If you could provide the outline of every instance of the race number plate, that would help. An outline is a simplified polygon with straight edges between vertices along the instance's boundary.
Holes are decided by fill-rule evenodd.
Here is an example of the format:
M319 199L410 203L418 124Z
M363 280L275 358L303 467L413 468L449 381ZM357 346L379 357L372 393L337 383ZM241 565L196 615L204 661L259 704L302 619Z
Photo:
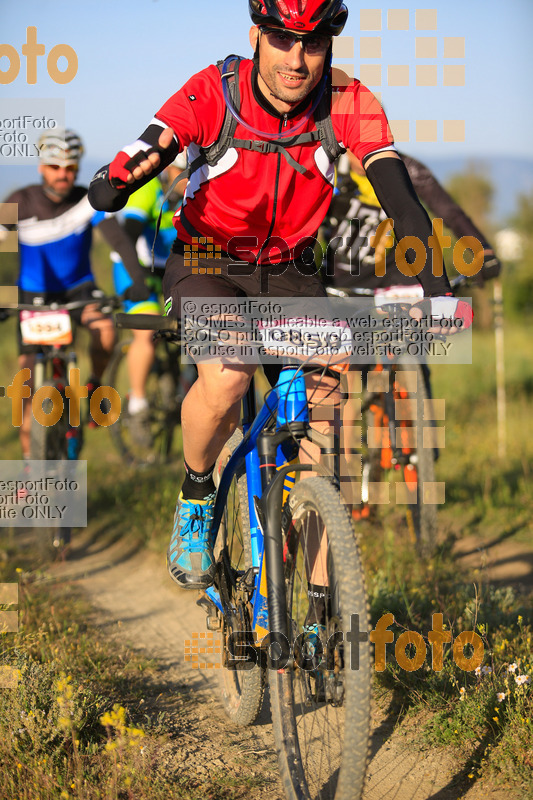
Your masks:
M20 324L23 344L46 345L69 345L73 339L70 315L67 310L43 311L21 310L20 315Z

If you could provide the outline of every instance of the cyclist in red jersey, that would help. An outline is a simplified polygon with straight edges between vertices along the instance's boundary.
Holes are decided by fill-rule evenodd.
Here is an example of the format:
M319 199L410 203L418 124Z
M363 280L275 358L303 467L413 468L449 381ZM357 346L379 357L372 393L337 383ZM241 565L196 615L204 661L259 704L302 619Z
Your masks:
M230 98L228 73L234 70L235 56L221 70L215 64L196 74L162 106L139 139L119 152L110 164L100 170L91 183L89 199L96 208L115 212L124 206L130 194L167 166L187 146L191 172L183 204L175 218L177 237L167 264L163 283L167 311L178 317L182 297L230 297L259 295L324 297L325 290L308 253L333 195L334 157L316 132L325 115L330 118L335 139L359 157L387 215L393 219L396 237L416 236L427 246L432 226L415 193L406 170L395 149L386 117L375 97L357 80L338 79L331 72L332 37L341 34L349 12L341 0L248 0L253 25L249 37L255 58L239 61L239 107ZM256 365L198 364L199 377L181 407L186 476L179 496L168 556L169 573L178 584L187 588L206 588L214 578L213 544L208 535L215 496L213 473L216 457L238 423L241 403ZM438 297L439 314L450 319L469 313L452 298L446 274L433 274L430 255L419 279L427 296ZM183 254L196 237L206 237L221 248L221 257L202 258L203 274L195 274ZM229 147L217 162L210 164L205 150L218 141L229 108L237 124ZM337 388L331 376L323 391L333 394Z

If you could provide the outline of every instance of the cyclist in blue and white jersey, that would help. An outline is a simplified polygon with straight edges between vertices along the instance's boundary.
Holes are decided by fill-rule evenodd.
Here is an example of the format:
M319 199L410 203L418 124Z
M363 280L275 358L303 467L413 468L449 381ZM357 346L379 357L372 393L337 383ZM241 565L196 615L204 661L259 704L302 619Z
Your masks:
M5 202L18 204L18 225L5 227L18 229L19 255L19 301L37 306L57 302L62 303L101 297L91 269L90 258L93 228L97 226L111 247L120 252L133 281L128 293L131 299L141 299L147 296L143 273L130 239L111 215L94 211L87 198L87 188L75 184L83 148L80 137L71 130L55 129L44 134L39 141L41 183L28 186L12 193ZM72 312L73 320L87 327L90 335L91 375L87 384L90 395L97 388L114 346L115 337L112 319L90 305L79 312ZM20 437L24 459L29 457L31 406L26 399ZM19 329L19 367L32 369L39 346L23 344Z

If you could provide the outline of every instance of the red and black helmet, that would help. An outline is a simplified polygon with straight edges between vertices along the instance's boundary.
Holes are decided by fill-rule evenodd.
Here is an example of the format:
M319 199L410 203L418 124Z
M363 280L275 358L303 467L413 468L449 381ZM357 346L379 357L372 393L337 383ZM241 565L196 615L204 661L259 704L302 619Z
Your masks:
M341 0L249 0L249 11L254 25L267 25L284 28L293 31L316 33L331 36L337 36L342 32L348 16L348 10Z

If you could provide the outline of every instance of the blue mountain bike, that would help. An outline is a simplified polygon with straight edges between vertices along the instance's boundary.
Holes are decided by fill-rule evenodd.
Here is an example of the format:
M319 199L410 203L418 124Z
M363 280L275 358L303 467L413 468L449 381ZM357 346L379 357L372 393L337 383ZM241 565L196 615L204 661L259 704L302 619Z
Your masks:
M216 573L214 585L202 593L198 602L207 611L207 628L221 633L223 644L223 702L229 718L237 725L252 725L261 711L264 687L268 680L274 735L284 789L289 800L356 800L362 794L368 751L370 720L370 651L368 641L368 610L363 571L351 519L344 506L339 489L338 448L334 437L316 432L310 424L303 364L283 364L277 381L257 414L253 382L243 401L242 431L238 429L223 449L216 466L218 490L211 533L215 541ZM135 325L159 329L161 335L179 337L177 320L136 315ZM320 465L298 464L298 446L305 438L321 447ZM117 325L130 326L128 315L117 315ZM320 474L306 478L306 470Z

